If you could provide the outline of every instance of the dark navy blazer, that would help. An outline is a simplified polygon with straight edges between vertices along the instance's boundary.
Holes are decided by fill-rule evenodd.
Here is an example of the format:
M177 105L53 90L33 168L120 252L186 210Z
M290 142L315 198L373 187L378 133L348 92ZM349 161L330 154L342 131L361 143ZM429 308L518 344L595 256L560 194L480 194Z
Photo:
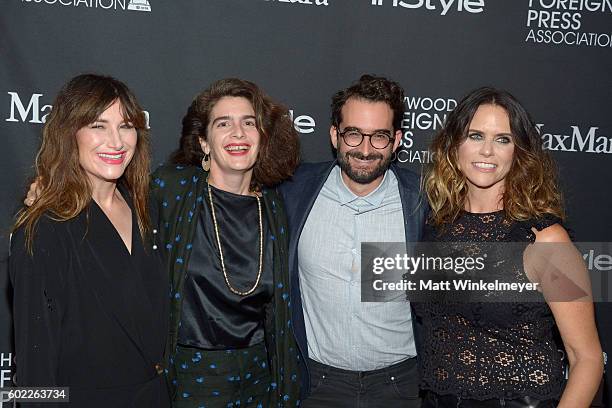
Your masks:
M310 391L310 380L308 370L308 349L299 280L298 265L298 242L305 223L318 195L337 161L319 163L305 163L298 168L292 179L283 183L279 188L284 199L290 234L289 249L289 258L292 324L301 356L300 363L302 386L302 398L306 397ZM420 192L419 176L407 169L391 164L391 168L397 179L404 217L406 242L420 241L428 208L426 200L422 199ZM414 317L412 326L415 330L415 340L418 351L420 342Z

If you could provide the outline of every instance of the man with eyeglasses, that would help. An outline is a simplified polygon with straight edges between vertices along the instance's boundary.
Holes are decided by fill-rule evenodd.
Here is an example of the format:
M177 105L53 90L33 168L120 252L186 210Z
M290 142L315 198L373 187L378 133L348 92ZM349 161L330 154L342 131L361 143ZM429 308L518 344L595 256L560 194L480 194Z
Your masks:
M416 359L415 333L410 306L407 302L361 303L361 242L414 242L420 239L425 217L426 205L420 201L418 176L391 163L402 136L401 125L404 109L404 94L400 85L386 78L364 75L357 82L333 96L330 135L338 160L329 163L303 164L291 180L280 187L285 199L290 231L289 258L291 282L292 321L302 357L303 397L301 407L309 408L378 407L419 407Z

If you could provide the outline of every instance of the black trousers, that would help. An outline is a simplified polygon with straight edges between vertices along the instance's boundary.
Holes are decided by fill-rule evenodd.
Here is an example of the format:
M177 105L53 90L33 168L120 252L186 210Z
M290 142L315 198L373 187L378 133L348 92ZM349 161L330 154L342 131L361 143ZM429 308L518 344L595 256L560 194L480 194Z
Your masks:
M311 394L303 401L300 408L421 408L421 402L418 396L419 392L419 380L416 357L382 369L362 372L343 370L322 364L309 359L311 390Z
M490 399L481 401L470 399L461 399L452 395L440 395L428 390L425 394L422 408L506 408L555 408L558 402L552 399L541 401L535 400L528 397L513 399Z

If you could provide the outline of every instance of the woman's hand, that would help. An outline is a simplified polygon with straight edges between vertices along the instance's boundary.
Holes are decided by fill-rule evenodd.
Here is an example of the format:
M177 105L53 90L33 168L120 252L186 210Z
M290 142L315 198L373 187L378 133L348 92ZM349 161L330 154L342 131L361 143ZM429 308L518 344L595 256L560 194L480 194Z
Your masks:
M41 191L38 178L31 183L28 191L26 197L23 202L24 204L25 205L29 207L39 198Z

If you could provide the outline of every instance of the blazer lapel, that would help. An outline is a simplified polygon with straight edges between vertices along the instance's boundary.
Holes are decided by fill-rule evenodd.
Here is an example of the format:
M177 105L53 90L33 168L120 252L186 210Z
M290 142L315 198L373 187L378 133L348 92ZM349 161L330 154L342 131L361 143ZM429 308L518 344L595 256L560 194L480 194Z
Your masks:
M423 211L418 207L425 204L421 202L420 190L416 190L416 192L412 186L407 185L405 180L401 173L398 169L395 164L391 164L390 169L395 175L398 181L398 185L403 214L405 230L406 242L415 242L420 240L422 234L423 216Z
M96 203L92 201L84 218L86 232L81 246L87 255L84 261L90 265L83 265L82 272L87 274L84 280L90 282L92 291L97 294L98 300L106 309L136 346L146 360L149 360L143 351L143 340L135 316L146 316L150 306L150 302L146 292L140 283L140 275L136 269L131 256L113 225ZM136 250L138 239L134 239L134 234L138 234L138 227L132 210L132 253Z
M335 160L326 166L322 166L309 176L304 178L296 189L301 191L300 197L294 196L292 203L287 203L287 211L290 222L291 235L290 233L289 252L290 256L289 265L292 270L297 252L297 247L301 233L313 206L331 171L336 164ZM293 272L297 273L297 270Z

